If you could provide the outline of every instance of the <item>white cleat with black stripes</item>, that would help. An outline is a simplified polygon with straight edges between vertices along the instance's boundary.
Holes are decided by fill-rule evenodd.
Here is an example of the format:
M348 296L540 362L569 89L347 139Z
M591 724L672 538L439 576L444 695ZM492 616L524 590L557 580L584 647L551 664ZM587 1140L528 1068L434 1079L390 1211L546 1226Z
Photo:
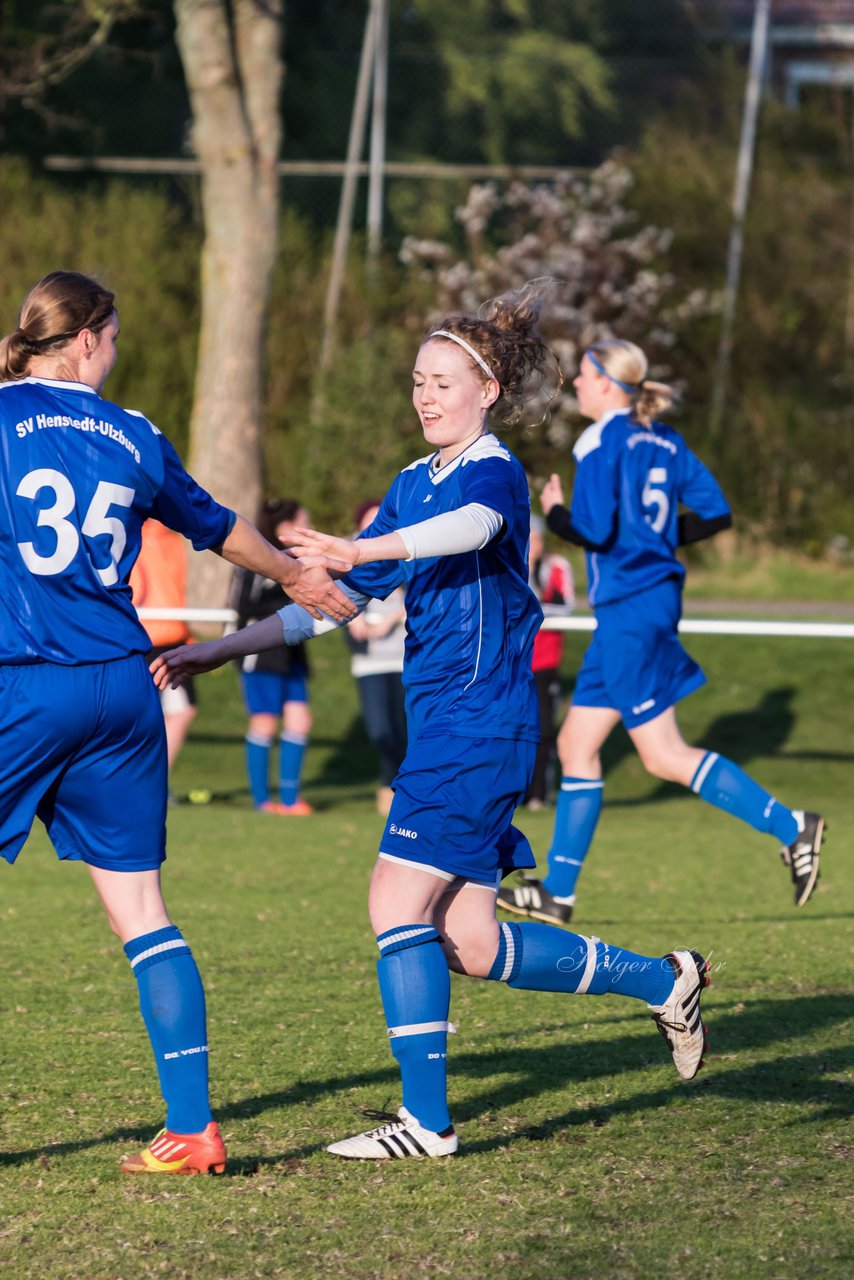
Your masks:
M703 1056L708 1046L708 1033L700 1014L700 996L703 989L709 985L709 962L696 952L688 950L676 950L665 957L674 970L675 982L673 993L662 1006L648 1006L659 1031L670 1048L675 1066L681 1078L691 1080L703 1066Z
M373 1113L387 1121L379 1127L329 1145L327 1151L342 1158L378 1160L445 1156L454 1154L458 1147L458 1138L454 1130L441 1134L423 1128L404 1106L400 1106L396 1116L384 1112Z
M781 857L785 865L789 867L794 887L794 899L796 907L802 907L809 901L819 877L820 863L820 852L826 829L826 822L821 815L809 812L794 811L794 816L798 822L799 834L791 846L782 846Z

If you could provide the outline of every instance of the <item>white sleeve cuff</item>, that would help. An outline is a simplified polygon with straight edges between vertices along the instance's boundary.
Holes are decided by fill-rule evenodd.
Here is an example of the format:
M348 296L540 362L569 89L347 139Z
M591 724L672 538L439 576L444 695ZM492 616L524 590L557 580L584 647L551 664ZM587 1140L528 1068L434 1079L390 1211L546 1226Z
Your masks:
M461 508L397 530L406 547L408 560L444 556L482 549L499 533L504 523L503 518L498 512L482 504L472 503Z

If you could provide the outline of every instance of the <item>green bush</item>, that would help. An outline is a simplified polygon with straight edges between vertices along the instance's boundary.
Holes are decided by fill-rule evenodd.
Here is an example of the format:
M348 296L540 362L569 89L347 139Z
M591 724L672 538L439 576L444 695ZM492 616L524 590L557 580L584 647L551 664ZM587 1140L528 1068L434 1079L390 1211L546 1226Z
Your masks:
M771 99L763 101L752 191L748 210L727 409L720 438L710 437L709 410L717 353L717 323L687 333L681 370L689 384L684 413L678 424L696 449L714 466L742 522L751 522L773 541L819 551L836 536L854 537L854 509L849 499L854 483L854 420L850 408L852 360L852 276L854 261L850 217L850 140L838 132L826 97L794 113ZM704 95L683 104L679 112L654 124L628 162L637 178L634 201L644 220L670 218L676 232L670 256L673 271L688 285L710 288L723 286L740 119L744 69L733 68Z
M719 438L709 433L709 409L719 329L717 317L701 313L679 329L671 370L688 385L683 412L673 422L717 472L733 504L738 528L815 554L854 536L854 412L850 405L854 320L848 155L825 102L792 114L769 102L764 105L749 217L727 412ZM339 321L336 362L320 387L317 378L330 234L286 206L282 215L280 254L273 283L267 352L265 426L265 491L301 496L317 520L347 530L353 506L365 496L383 492L397 470L424 448L409 398L411 364L426 322L442 301L436 279L401 265L394 245L370 272L360 237L354 241ZM186 452L199 326L199 258L202 236L197 182L47 175L9 157L0 159L3 218L0 222L0 332L11 330L26 288L48 271L64 267L95 273L117 292L122 323L121 360L106 389L117 402L140 408ZM688 300L722 287L744 74L738 69L649 128L640 147L619 157L635 178L630 197L631 233L649 224L675 231L654 263ZM534 475L566 470L573 423L566 440L549 439L545 429L513 433L510 441ZM510 223L504 221L479 251L506 260Z
M107 394L117 402L143 410L184 451L191 405L199 319L198 257L201 238L197 224L161 181L82 180L47 176L34 171L21 160L5 158L0 161L3 217L0 221L0 260L5 265L0 283L0 312L4 334L16 325L18 308L28 288L46 273L59 269L79 270L94 275L116 292L122 331L120 342L121 358L108 384Z

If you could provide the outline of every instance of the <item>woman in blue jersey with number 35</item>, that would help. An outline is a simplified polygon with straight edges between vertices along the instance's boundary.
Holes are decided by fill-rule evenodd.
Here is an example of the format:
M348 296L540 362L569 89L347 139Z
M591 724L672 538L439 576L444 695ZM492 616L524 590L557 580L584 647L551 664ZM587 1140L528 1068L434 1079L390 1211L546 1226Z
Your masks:
M728 505L717 482L676 431L656 419L674 400L671 388L648 379L645 353L631 342L613 339L596 343L587 350L574 383L580 415L594 420L575 444L576 477L569 511L557 476L552 476L541 495L550 530L587 550L589 598L598 624L577 679L572 704L558 739L562 776L547 878L501 889L498 905L523 915L564 923L572 917L577 879L599 818L603 789L600 749L621 719L648 772L659 778L689 786L703 799L778 840L793 880L796 906L805 905L817 882L824 821L819 814L786 809L730 760L684 742L678 726L674 704L705 683L703 672L683 648L678 637L684 569L676 556L676 547L708 537L731 523Z
M83 274L59 270L33 286L21 307L18 328L0 340L0 856L14 864L38 815L60 859L83 862L131 964L167 1110L166 1127L148 1147L122 1164L125 1173L205 1173L223 1170L227 1155L209 1106L205 1001L201 979L186 941L167 913L160 886L160 864L164 861L167 763L163 715L144 657L151 644L136 615L128 579L140 548L142 523L150 515L186 536L198 550L214 549L230 561L280 581L294 598L343 618L352 610L321 567L305 570L265 541L252 525L215 501L184 470L173 447L144 416L102 399L99 393L117 358L118 319L113 292Z
M328 1150L344 1158L375 1159L452 1155L458 1147L446 1097L446 1060L451 970L519 988L579 994L617 993L646 1001L682 1078L692 1078L702 1064L706 1036L698 1005L709 965L698 953L684 949L653 959L545 924L497 924L495 894L504 873L534 864L528 841L511 823L527 792L539 736L539 715L530 654L543 612L528 585L529 496L526 476L519 462L490 429L490 419L512 419L557 368L535 328L541 304L533 290L496 299L476 316L452 316L431 327L417 354L412 399L431 451L398 474L370 527L354 542L297 529L296 555L328 555L354 566L340 583L360 609L405 582L408 617L404 672L409 740L372 878L368 906L380 953L378 975L389 1038L402 1075L403 1105L371 1130L332 1144ZM294 604L240 633L161 656L151 667L161 687L245 653L307 638L321 629Z

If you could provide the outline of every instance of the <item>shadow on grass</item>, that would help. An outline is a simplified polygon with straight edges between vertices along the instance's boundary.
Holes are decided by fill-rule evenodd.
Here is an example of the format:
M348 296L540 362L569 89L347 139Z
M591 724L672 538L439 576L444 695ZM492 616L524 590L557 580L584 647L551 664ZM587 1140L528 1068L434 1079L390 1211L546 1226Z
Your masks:
M790 704L797 691L790 685L766 691L755 706L744 711L732 712L715 718L696 738L694 745L720 754L745 768L755 759L764 758L824 762L854 762L854 753L783 749L796 723L796 718ZM660 783L653 791L641 797L606 800L609 807L619 808L693 797L690 789L669 783ZM602 751L603 772L606 778L625 758L633 754L634 748L626 731L620 725L610 736Z
M305 788L314 796L325 791L346 789L360 799L363 791L365 798L373 799L379 779L379 759L375 749L367 737L361 717L356 716L333 737L312 732L309 743L309 750L316 763L318 773L314 772L314 763L303 778ZM210 730L191 733L194 744L229 746L239 748L241 761L245 735ZM212 797L212 803L227 804L248 799L250 795L248 786L244 784L231 789L217 790ZM331 805L321 802L318 809L326 809Z
M520 1140L541 1141L576 1126L603 1127L616 1117L653 1111L696 1096L748 1102L785 1102L813 1108L810 1115L791 1119L790 1125L842 1119L851 1116L854 1089L834 1077L848 1070L854 1060L854 1045L803 1053L785 1053L771 1061L740 1067L712 1059L707 1075L686 1086L673 1079L666 1087L642 1092L601 1105L575 1106L549 1120L465 1144L466 1155L500 1149ZM573 1087L619 1072L648 1070L653 1061L666 1061L666 1049L662 1042L634 1035L619 1040L608 1037L582 1043L554 1042L535 1047L507 1045L498 1053L475 1049L452 1056L454 1078L479 1082L486 1077L502 1077L467 1095L454 1109L457 1121L474 1123L486 1113L522 1106L534 1097L570 1081ZM728 1056L765 1050L842 1023L850 1017L850 1002L845 995L828 994L779 1000L747 1001L717 1009L711 1025L714 1050ZM288 1089L235 1101L217 1111L221 1125L287 1107L305 1106L357 1088L376 1087L378 1107L395 1106L399 1091L397 1069L392 1066L312 1080L297 1080ZM151 1140L151 1128L126 1127L84 1140L0 1153L0 1169L121 1142L140 1144ZM274 1156L230 1160L229 1171L232 1176L247 1176L259 1170L303 1159L323 1149L325 1142L306 1144ZM371 1125L357 1108L347 1129L356 1132ZM629 1013L610 1021L635 1024L636 1018Z

